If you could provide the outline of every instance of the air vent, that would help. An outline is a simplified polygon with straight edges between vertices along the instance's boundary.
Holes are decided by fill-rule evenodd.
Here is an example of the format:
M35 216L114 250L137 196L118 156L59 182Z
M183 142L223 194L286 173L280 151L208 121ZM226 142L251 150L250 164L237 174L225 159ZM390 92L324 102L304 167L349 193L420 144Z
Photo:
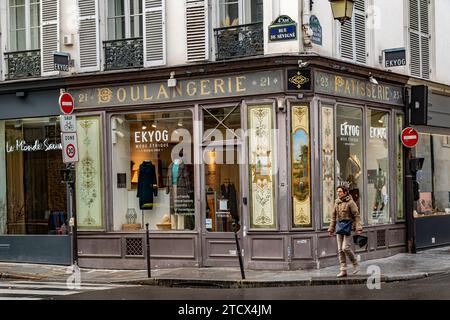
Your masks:
M143 256L143 239L141 238L126 238L126 255L129 256Z
M386 245L386 231L384 230L377 230L377 247L385 247Z

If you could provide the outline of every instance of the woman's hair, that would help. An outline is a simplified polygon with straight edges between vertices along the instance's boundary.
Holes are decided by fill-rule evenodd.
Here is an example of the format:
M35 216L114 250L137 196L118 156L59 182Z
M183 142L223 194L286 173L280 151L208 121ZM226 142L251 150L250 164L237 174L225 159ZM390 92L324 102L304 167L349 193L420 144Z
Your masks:
M336 190L341 189L342 189L342 190L346 195L349 194L349 191L347 187L342 185L340 187L339 185L336 189Z

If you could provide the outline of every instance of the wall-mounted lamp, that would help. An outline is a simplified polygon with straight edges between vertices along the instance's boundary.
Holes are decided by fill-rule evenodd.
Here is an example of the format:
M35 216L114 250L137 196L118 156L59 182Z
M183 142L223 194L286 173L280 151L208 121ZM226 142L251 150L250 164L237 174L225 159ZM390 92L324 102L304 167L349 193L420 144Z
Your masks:
M157 126L157 121L155 120L152 124L151 126L154 128L158 127Z
M371 73L369 73L369 79L370 83L378 85L378 81L375 79Z
M169 78L167 83L168 87L175 87L177 83L177 80L173 77L175 76L175 72L173 71L171 72L170 73L170 78Z
M329 0L331 6L332 12L334 19L340 21L341 24L344 24L346 20L351 20L353 13L354 0Z
M142 126L142 130L146 130L147 128L147 126L145 122L143 122Z

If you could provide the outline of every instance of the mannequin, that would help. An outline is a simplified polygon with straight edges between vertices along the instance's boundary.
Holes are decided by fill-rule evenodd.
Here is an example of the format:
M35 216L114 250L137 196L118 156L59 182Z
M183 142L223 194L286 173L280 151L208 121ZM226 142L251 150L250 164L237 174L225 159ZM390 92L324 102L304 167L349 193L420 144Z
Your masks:
M153 197L156 197L158 192L155 166L153 164L150 160L144 160L139 168L138 181L137 197L139 198L139 205L141 210L153 210Z

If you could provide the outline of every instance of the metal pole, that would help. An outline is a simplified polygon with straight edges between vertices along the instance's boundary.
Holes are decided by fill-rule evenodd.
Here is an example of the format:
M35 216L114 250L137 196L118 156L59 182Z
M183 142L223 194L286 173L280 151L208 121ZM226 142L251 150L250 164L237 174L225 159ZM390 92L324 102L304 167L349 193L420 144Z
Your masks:
M71 208L73 220L73 226L72 230L73 234L73 257L74 265L78 265L78 253L77 232L77 227L76 208L75 187L75 167L72 163L69 167L70 171L69 176L71 177L71 181L69 182L69 186L71 201Z
M147 257L147 264L148 278L151 278L151 268L150 251L149 234L149 223L147 223L145 224L146 228L146 239Z
M242 279L245 279L245 276L243 264L241 251L238 239L236 227L234 227L234 235L236 244L238 259L239 257L239 262L241 274Z

